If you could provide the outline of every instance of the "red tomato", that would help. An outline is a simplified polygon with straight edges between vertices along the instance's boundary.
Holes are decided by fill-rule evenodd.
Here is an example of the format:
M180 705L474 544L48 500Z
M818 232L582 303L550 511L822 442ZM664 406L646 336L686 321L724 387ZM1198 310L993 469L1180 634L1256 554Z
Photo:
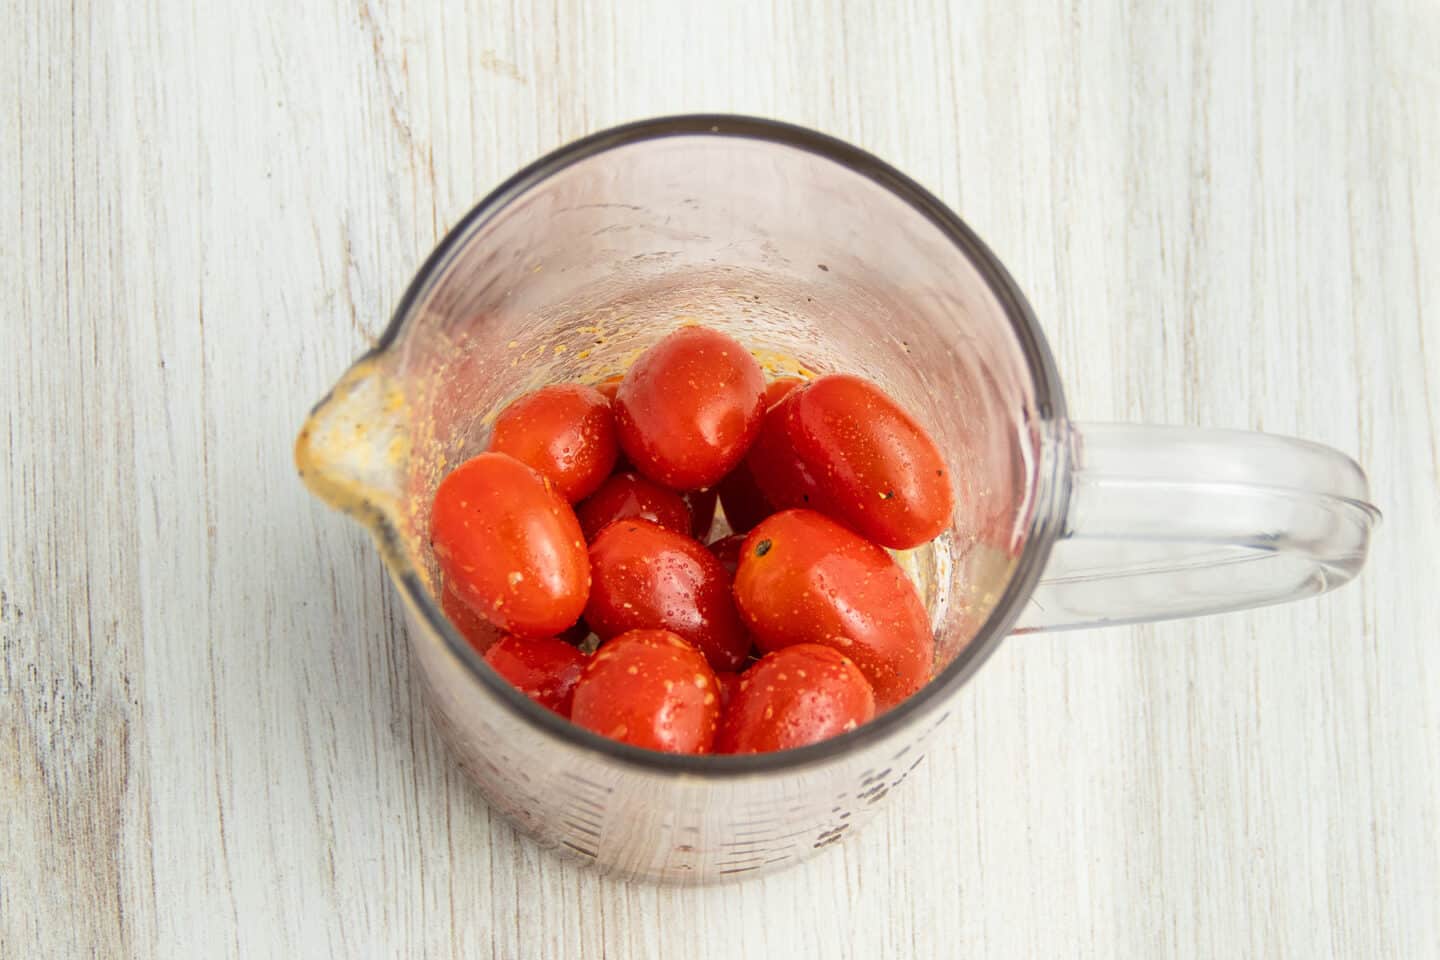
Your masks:
M822 509L823 491L807 467L796 455L791 440L791 419L799 391L792 391L767 412L756 440L743 463L719 487L722 504L733 528L736 522L731 516L732 502L742 520L751 520L751 527L778 510L795 506ZM763 475L763 485L758 478Z
M834 647L854 661L871 682L879 708L888 709L918 690L931 676L935 649L927 615L916 588L886 551L824 516L811 510L787 510L768 518L746 536L733 591L743 619L761 650L772 652L798 643L816 643Z
M448 581L441 587L441 606L445 615L456 629L479 653L483 654L504 635L503 631L477 613L462 599L458 596Z
M717 682L722 721L723 724L724 713L733 699L740 687L742 674L731 671L714 671Z
M681 495L688 508L691 518L690 535L703 542L708 536L714 517L718 493L709 489L688 491Z
M851 660L831 647L804 642L769 653L744 673L718 728L715 750L720 753L755 753L797 748L847 732L875 717L875 698L869 681Z
M436 560L459 598L502 629L526 637L551 637L573 625L583 611L590 585L590 569L583 534L571 508L535 470L504 454L483 453L465 462L442 480L432 505L430 534Z
M621 382L614 404L621 447L640 472L664 485L681 491L713 486L740 461L756 435L763 412L764 376L757 362L737 341L716 331L694 326L678 329L648 349L635 362Z
M689 508L681 495L651 482L632 472L613 475L589 498L577 505L576 512L586 539L591 540L602 530L617 520L637 518L647 520L678 533L688 535L692 528L692 519Z
M574 689L585 665L585 658L577 649L558 639L552 638L521 639L507 634L486 652L485 659L501 676L533 700L558 714L569 717Z
M623 378L623 374L615 374L595 386L595 389L599 392L609 401L614 401L619 384Z
M744 534L733 534L710 543L707 548L717 559L733 580L735 574L738 567L740 552L745 539Z
M489 449L512 456L548 477L563 497L572 503L590 495L601 485L614 467L618 454L613 412L607 399L594 388L576 384L558 384L545 387L516 399L502 411L496 420Z
M716 669L733 670L743 663L751 644L741 624L730 592L730 577L711 553L692 539L643 520L623 520L606 527L592 542L590 550L593 584L584 617L602 640L638 628L664 628L696 646Z
M875 543L901 549L917 546L934 538L947 527L954 504L947 466L934 442L912 418L874 384L852 375L828 375L789 393L767 417L747 464L763 495L779 508L807 506L833 516Z
M720 708L716 677L702 654L672 631L643 629L626 632L605 643L586 665L575 689L570 717L577 724L609 738L640 747L674 753L704 754L711 751Z

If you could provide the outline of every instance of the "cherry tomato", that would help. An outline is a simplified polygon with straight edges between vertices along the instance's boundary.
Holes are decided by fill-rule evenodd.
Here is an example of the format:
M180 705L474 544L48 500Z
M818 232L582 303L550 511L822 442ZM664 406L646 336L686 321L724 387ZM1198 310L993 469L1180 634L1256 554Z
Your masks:
M817 742L847 732L875 717L875 698L869 681L851 660L831 647L803 642L768 654L744 673L718 728L715 750L720 753L754 753L790 749Z
M607 399L593 387L574 384L559 384L544 387L515 400L502 411L496 420L489 449L512 456L548 477L571 504L592 494L611 473L618 455L613 412Z
M441 481L431 508L431 540L437 562L460 599L502 629L526 637L551 637L574 625L584 608L590 585L590 568L582 531L571 508L539 473L504 453L483 453L465 462Z
M703 754L711 751L720 709L717 679L702 653L668 630L641 629L628 631L603 644L586 665L574 692L570 719L577 724L609 738L640 747L675 753Z
M733 590L742 617L759 647L769 653L801 642L832 646L853 660L871 682L879 708L888 709L918 690L930 677L935 649L927 615L916 588L886 551L819 513L808 510L787 510L766 519L746 536Z
M476 651L483 654L503 636L504 632L475 611L458 595L447 581L442 587L441 596L441 604L443 612L463 638L467 640Z
M486 652L485 659L501 676L533 700L558 714L569 717L574 689L585 665L585 657L575 648L556 638L537 638L523 639L507 634Z
M735 521L730 516L733 499L743 519L754 519L755 524L765 517L756 515L766 508L771 513L798 506L822 510L823 492L812 473L796 454L791 435L794 406L799 394L798 390L789 393L766 413L756 439L742 464L719 485L722 504L733 528ZM758 478L764 475L763 486Z
M733 534L710 543L707 548L717 559L733 580L735 574L738 567L740 552L745 539L744 534Z
M713 486L740 461L756 435L763 412L764 376L757 362L737 341L716 331L694 326L678 329L645 351L623 377L614 403L620 446L643 475L679 491Z
M633 472L613 474L592 496L576 506L577 517L587 540L592 540L602 530L617 520L637 518L650 521L681 534L690 534L692 527L692 519L689 508L681 495L651 482Z
M681 495L689 510L691 518L690 535L694 538L702 541L707 538L713 522L718 494L712 489L688 491Z
M595 389L599 392L609 401L614 401L619 384L623 378L623 374L617 374L610 377L596 385Z
M955 502L945 461L930 436L900 407L873 384L854 375L827 375L789 393L768 415L747 464L763 495L780 508L807 506L833 516L868 539L885 546L902 549L917 546L934 538L946 528Z
M728 574L709 551L689 538L643 520L623 520L606 527L590 545L593 584L584 617L602 640L638 628L664 628L695 645L716 669L733 670L742 664L751 645L734 606Z

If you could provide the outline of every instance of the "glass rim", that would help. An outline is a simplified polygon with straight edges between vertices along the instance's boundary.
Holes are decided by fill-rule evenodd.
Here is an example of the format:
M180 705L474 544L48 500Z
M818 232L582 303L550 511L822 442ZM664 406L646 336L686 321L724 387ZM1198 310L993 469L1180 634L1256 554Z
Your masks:
M1064 395L1052 355L1027 300L999 260L959 216L925 188L878 157L841 140L804 127L770 119L724 114L687 114L640 120L600 131L559 147L516 172L482 199L450 229L420 267L398 302L381 339L355 363L378 359L388 351L467 239L528 191L575 164L613 149L674 137L716 137L751 140L796 149L840 165L883 187L933 224L977 270L1007 316L1030 375L1041 434L1035 456L1031 510L1024 547L1001 596L973 638L919 692L853 731L804 747L769 753L737 755L682 755L639 748L598 735L537 704L498 675L451 624L409 560L401 533L388 514L377 510L370 523L391 576L416 616L438 635L475 682L486 689L519 719L551 736L645 772L712 780L800 771L867 748L927 715L967 682L1005 638L1034 589L1063 527L1070 482L1063 433L1066 422Z

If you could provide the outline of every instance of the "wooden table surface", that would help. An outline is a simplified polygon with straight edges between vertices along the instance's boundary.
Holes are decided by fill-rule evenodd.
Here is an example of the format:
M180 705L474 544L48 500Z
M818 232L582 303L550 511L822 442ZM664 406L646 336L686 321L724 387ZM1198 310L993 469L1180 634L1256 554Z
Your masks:
M250 4L7 3L0 49L0 173L3 467L0 501L0 956L206 957L1257 956L1440 956L1440 249L1440 9L1432 2L961 5L936 2L437 4L400 0ZM421 707L391 589L361 530L311 501L292 472L290 443L307 408L380 331L395 300L432 245L493 183L542 151L620 120L698 109L758 113L811 125L879 152L951 202L1011 267L1048 331L1076 417L1265 429L1334 444L1366 464L1386 520L1360 581L1322 599L1202 621L1014 639L963 693L953 733L863 836L787 873L717 889L664 889L602 880L517 838L452 768Z

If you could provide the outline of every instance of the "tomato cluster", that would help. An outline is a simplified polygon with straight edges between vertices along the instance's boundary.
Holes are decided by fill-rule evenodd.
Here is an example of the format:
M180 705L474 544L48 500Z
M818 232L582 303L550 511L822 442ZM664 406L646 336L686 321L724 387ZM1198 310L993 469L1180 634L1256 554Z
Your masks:
M642 354L624 375L596 386L551 385L515 400L496 419L489 448L443 478L431 508L431 542L444 578L443 606L448 617L499 674L536 702L599 734L640 747L679 753L752 753L797 748L853 729L916 692L932 675L934 648L927 613L915 587L887 551L923 545L948 526L954 505L948 470L935 444L916 421L873 383L846 374L766 382L758 363L740 343L711 329L680 327ZM718 500L730 532L708 543ZM588 657L579 643L593 634L601 643Z

